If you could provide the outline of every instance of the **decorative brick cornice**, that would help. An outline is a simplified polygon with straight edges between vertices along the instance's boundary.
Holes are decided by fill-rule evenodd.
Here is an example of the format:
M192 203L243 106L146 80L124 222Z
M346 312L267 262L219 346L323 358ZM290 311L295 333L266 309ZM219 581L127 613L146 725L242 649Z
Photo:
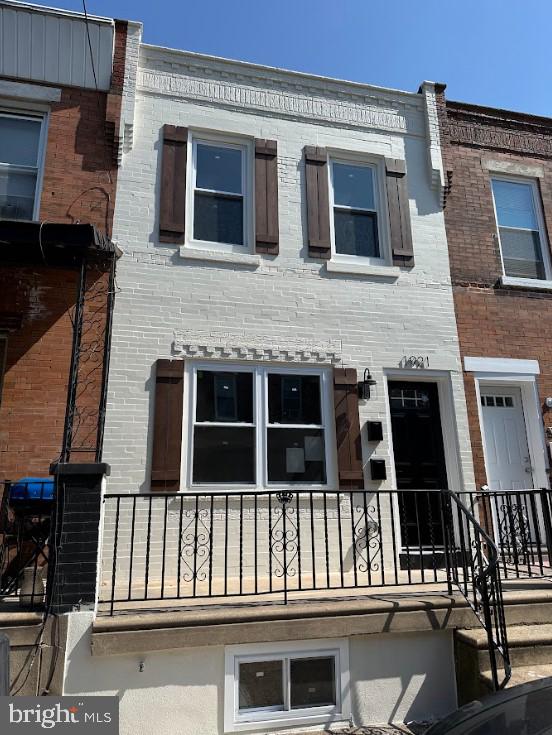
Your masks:
M506 152L511 152L552 159L552 122L542 118L486 108L477 108L473 106L462 106L458 103L447 103L447 115L448 129L451 143L461 144Z
M323 342L306 339L297 339L282 337L274 338L267 335L248 336L245 332L187 330L175 332L173 344L173 354L188 357L214 359L283 362L298 362L316 364L340 364L342 357L342 345L340 340L331 340Z
M361 85L317 78L276 70L264 70L257 67L147 47L142 47L144 67L138 70L137 87L140 91L183 98L247 112L255 112L350 127L375 128L397 132L424 135L422 101L417 95L376 89Z

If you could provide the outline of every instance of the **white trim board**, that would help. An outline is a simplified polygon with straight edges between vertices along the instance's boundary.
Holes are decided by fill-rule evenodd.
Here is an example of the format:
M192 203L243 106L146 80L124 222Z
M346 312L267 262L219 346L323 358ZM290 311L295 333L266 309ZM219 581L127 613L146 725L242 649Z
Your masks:
M523 374L528 375L540 375L540 367L537 360L527 359L501 358L471 357L464 357L464 370L468 372Z

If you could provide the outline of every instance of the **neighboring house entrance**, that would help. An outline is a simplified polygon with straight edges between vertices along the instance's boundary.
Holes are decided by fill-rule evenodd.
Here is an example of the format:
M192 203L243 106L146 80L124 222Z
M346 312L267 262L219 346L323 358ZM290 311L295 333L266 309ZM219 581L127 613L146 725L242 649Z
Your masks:
M481 409L483 420L483 438L485 449L487 480L490 489L496 491L508 491L534 488L533 476L520 388L488 385L481 389Z
M540 500L536 499L531 507L528 495L518 491L534 489L534 480L521 391L520 387L491 384L481 388L480 394L487 479L489 488L497 494L492 495L491 505L494 539L509 563L526 563L532 546L539 537L534 524L541 524Z
M441 490L447 488L447 477L437 384L430 382L388 381L394 459L398 490ZM443 544L441 520L441 505L438 493L423 492L399 493L399 509L402 546L430 549Z

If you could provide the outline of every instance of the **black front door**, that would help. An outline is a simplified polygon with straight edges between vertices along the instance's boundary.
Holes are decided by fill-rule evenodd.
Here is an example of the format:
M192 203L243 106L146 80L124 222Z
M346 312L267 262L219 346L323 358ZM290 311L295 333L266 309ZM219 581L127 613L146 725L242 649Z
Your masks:
M441 490L447 488L447 479L437 384L425 382L389 381L389 393L394 459L398 490L422 491ZM438 493L424 492L401 492L399 496L399 508L403 546L433 548L443 544L440 499Z

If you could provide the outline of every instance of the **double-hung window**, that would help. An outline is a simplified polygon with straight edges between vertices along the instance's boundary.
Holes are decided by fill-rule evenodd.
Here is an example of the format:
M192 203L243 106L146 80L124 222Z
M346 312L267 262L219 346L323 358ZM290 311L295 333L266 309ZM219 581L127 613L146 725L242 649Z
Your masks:
M231 730L250 729L256 723L275 721L318 722L348 717L349 702L346 691L348 672L348 662L346 641L335 641L335 647L321 647L319 642L293 644L287 649L280 644L260 644L256 652L253 646L234 646L226 650L225 729Z
M492 179L492 186L504 274L506 277L543 280L551 278L547 245L536 182L529 180L517 180L498 177Z
M43 117L22 115L0 112L0 217L6 219L32 220L38 216L38 196L42 141Z
M331 424L328 392L330 388L328 372L319 368L299 369L259 366L194 364L191 368L191 431L189 460L191 485L240 485L260 487L295 484L313 486L327 486L331 471L328 457L332 440L329 434Z
M192 223L191 240L197 243L240 248L247 248L249 244L249 213L247 185L248 181L249 150L247 145L192 137L192 158L193 162L192 181Z
M359 257L379 265L385 260L381 240L381 212L378 179L379 170L377 164L335 160L331 159L330 164L334 257L350 256Z

